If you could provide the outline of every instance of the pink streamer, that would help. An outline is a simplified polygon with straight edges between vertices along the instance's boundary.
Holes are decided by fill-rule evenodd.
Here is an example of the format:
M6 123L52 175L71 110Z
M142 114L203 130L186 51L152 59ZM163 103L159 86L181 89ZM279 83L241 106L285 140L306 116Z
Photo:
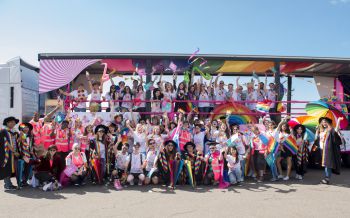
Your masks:
M200 49L198 47L197 50L189 57L188 62L190 64L194 62L195 61L191 62L190 61L191 59L199 53Z
M100 64L106 66L104 67L104 71L101 80L102 78L102 82L105 82L109 80L109 76L107 74L107 63L102 63Z

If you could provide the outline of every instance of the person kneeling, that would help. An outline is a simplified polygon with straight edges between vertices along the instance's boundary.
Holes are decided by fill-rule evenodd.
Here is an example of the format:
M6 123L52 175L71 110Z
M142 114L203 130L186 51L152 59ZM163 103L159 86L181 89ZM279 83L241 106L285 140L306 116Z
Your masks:
M228 174L230 183L233 185L242 182L242 174L240 162L238 156L237 148L235 147L228 147L225 153L224 154L224 158L226 159L228 168L229 169Z
M81 185L85 185L84 181L87 174L87 160L84 152L81 152L79 143L74 143L72 147L73 151L69 153L67 157L66 158L66 170L64 171L66 175L70 178L71 183L77 186ZM66 171L70 171L71 169L72 173L68 173L68 176L66 172Z
M151 181L154 185L158 184L159 181L158 176L158 171L156 167L157 157L157 153L155 149L155 142L153 139L149 139L148 142L148 146L149 150L148 150L145 162L143 164L144 169L145 167L146 172L145 185L147 185L151 183Z
M134 179L137 178L138 178L138 185L142 186L144 179L145 181L145 176L143 172L143 161L145 158L143 154L141 153L140 152L140 144L138 143L136 143L133 148L133 152L134 153L130 154L130 157L128 165L128 171L130 172L127 178L127 183L128 181L130 185L134 185Z

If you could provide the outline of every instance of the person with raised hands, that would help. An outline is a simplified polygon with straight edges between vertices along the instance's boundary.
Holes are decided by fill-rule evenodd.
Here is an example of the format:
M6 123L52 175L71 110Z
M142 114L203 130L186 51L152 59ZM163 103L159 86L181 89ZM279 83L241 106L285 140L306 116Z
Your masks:
M290 117L286 116L279 124L276 129L276 134L278 134L277 142L279 143L280 153L277 154L277 158L276 162L278 171L279 174L278 179L282 179L287 182L290 178L291 171L292 167L292 158L293 154L292 153L284 144L285 140L287 139L290 134L290 130L287 121ZM283 177L283 173L281 163L282 159L286 159L287 161L287 172L285 177Z

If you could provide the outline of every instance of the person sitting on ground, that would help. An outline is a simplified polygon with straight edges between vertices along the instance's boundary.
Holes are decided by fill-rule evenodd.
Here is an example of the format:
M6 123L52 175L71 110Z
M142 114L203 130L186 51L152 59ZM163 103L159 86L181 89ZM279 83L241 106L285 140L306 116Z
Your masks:
M140 151L140 144L138 143L136 143L133 148L133 152L130 155L128 166L128 170L129 174L127 178L127 182L128 181L130 185L134 185L135 179L136 177L138 180L138 184L140 187L143 183L145 179L145 176L143 172L143 165L145 158L145 157Z
M81 151L80 146L78 143L74 143L72 147L73 151L69 153L67 157L66 158L66 164L67 168L75 166L74 167L76 170L70 177L71 182L76 186L85 185L85 181L84 181L87 174L87 160L84 152Z

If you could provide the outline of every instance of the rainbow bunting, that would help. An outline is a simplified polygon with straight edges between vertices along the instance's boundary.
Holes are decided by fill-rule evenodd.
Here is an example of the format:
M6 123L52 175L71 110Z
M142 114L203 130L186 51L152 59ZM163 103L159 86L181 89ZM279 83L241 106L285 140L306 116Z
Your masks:
M298 147L296 141L293 137L292 135L291 135L287 137L284 142L284 146L291 151L294 156L298 151Z
M192 172L191 161L186 161L186 165L185 163L187 171L188 181L193 188L194 186L193 174Z

